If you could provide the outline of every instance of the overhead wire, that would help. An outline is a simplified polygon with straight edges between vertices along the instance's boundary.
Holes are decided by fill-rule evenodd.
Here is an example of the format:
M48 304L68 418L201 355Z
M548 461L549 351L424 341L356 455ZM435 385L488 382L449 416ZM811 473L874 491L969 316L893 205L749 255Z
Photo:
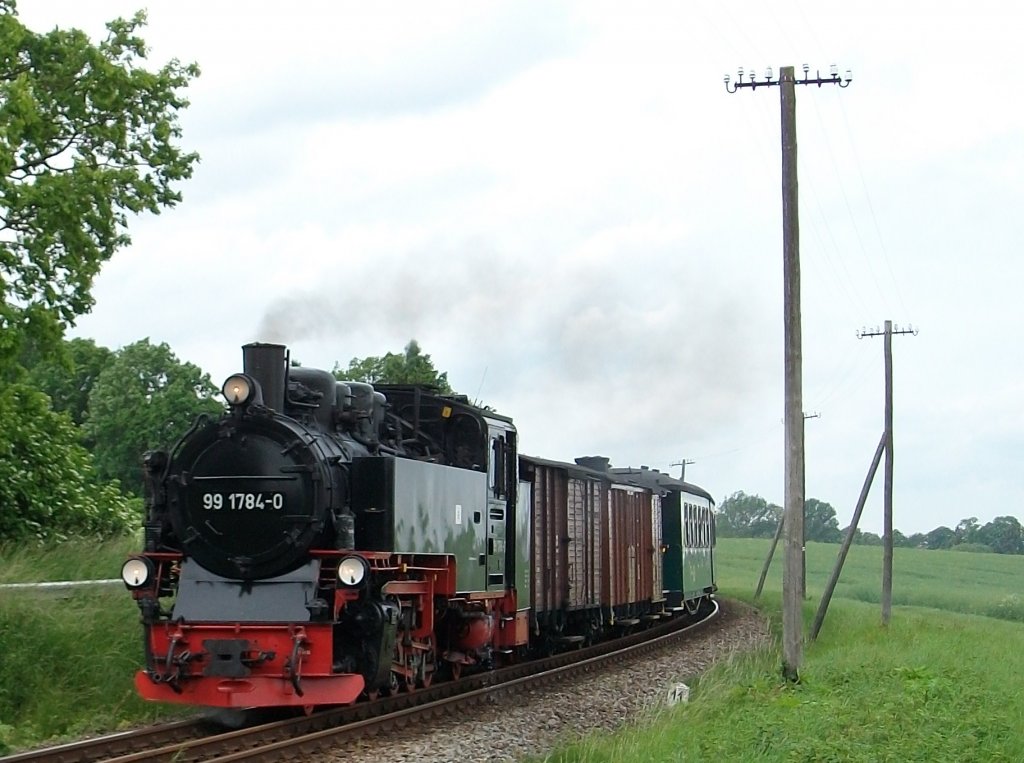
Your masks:
M845 106L840 99L840 110L848 139L850 143L851 150L861 183L869 213L882 255L901 307L908 319L912 316L904 299L902 290L893 270L887 248L879 225L863 170L863 166L860 159L854 134L850 126Z

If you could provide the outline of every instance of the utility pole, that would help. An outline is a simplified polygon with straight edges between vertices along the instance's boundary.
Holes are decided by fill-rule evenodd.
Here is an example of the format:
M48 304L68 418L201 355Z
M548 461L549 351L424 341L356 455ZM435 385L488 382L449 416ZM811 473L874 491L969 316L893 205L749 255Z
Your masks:
M739 80L730 88L730 75L724 77L727 92L734 93L743 88L780 86L782 173L784 288L785 440L785 469L784 532L786 556L783 578L783 676L792 682L799 681L799 668L802 661L802 554L804 510L802 376L798 204L795 84L836 84L846 88L852 79L848 72L845 80L840 77L836 66L832 65L830 78L809 77L809 66L805 64L803 80L795 79L793 66L781 67L778 81L772 78L772 69L768 69L764 80L758 81L753 70L749 74L749 82L744 82L744 69L739 69Z
M918 331L911 326L905 329L894 328L892 320L885 320L883 330L876 329L870 332L865 329L858 332L858 338L884 335L885 398L884 425L885 457L884 490L883 555L881 610L882 626L888 626L891 618L893 550L893 523L892 492L894 459L893 426L892 345L892 335L909 334L917 335Z
M687 465L691 465L695 463L695 461L686 459L685 458L680 461L671 463L670 466L681 466L680 479L679 477L680 482L685 482L685 469Z

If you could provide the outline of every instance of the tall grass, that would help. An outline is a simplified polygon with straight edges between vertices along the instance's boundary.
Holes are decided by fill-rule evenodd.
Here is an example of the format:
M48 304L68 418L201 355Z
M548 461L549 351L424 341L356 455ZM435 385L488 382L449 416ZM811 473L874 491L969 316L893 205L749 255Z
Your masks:
M0 753L48 740L116 729L122 724L142 723L181 712L141 701L135 694L132 679L142 660L142 641L137 608L123 587L79 588L67 591L0 591ZM0 582L34 582L46 580L116 578L126 553L138 547L133 539L103 544L70 543L57 546L7 548L0 550Z
M104 541L71 541L58 544L50 542L0 545L0 583L27 583L71 580L108 579L118 578L121 566L127 556L141 548L141 540L134 537L123 537L112 540Z
M1024 674L1024 634L1019 609L1004 604L1021 599L1024 558L897 549L894 565L894 612L889 628L881 628L878 601L882 550L869 547L854 547L818 641L806 645L798 685L781 680L779 646L736 657L712 669L695 684L688 704L658 711L621 734L596 736L567 746L545 759L551 763L633 761L735 760L822 761L1024 761L1024 700L1017 677ZM723 595L751 600L768 542L723 539L717 556ZM812 543L808 548L808 589L811 597L804 608L805 622L811 619L838 547ZM778 624L781 583L779 558L760 601L767 615Z

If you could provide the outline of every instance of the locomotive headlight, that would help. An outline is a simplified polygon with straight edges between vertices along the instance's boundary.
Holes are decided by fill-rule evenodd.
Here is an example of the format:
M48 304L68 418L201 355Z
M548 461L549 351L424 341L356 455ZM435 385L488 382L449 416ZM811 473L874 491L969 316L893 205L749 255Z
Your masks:
M339 580L343 585L350 586L356 586L361 584L366 577L368 570L368 566L366 561L360 557L356 556L350 556L343 559L340 563L338 569L338 576Z
M235 406L244 404L251 399L253 392L253 385L250 379L246 376L242 374L235 374L227 379L222 388L222 393L230 405Z
M143 587L151 581L154 573L154 567L150 560L140 557L134 557L129 559L122 565L121 576L126 586L130 589L134 589Z

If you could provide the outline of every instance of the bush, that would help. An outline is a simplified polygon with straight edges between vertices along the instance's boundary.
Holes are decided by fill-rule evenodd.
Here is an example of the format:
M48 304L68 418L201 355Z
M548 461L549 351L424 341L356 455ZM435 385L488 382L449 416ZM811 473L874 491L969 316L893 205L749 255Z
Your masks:
M962 543L952 547L950 550L972 553L994 553L994 550L990 546L980 543Z
M1024 622L1024 598L1015 593L1004 597L990 608L989 615L1000 619Z

